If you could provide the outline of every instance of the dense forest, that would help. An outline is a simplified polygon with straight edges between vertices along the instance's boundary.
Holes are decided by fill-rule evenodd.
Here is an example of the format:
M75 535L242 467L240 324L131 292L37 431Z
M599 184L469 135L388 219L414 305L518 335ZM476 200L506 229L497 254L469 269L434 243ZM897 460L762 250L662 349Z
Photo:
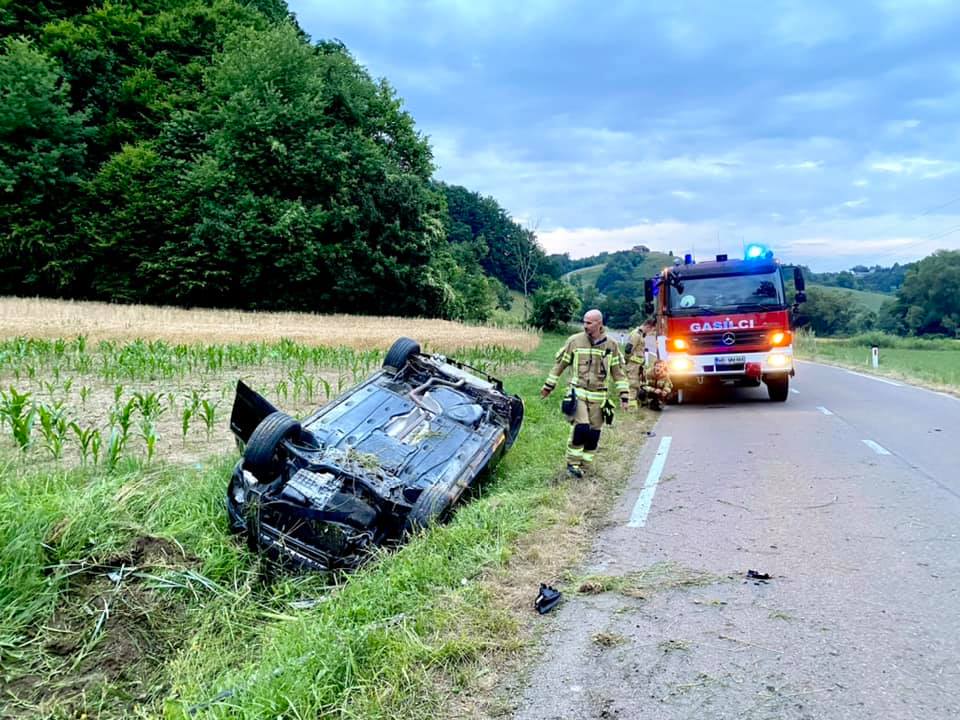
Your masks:
M29 294L122 302L432 316L481 321L509 300L508 288L530 293L559 272L540 249L534 234L516 223L493 199L434 181L431 149L387 80L373 78L339 41L312 42L297 25L283 0L117 0L109 3L47 1L0 3L0 294Z

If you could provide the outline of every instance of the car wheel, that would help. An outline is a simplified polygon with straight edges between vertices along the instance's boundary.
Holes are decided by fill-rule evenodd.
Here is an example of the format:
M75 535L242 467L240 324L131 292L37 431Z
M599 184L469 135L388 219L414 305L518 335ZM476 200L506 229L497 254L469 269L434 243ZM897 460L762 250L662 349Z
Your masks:
M260 422L251 434L244 450L244 466L256 477L263 482L272 481L274 476L281 470L281 460L278 456L277 451L281 440L300 434L301 426L299 422L285 413L278 411L269 415Z
M409 338L401 337L394 342L388 351L384 359L383 364L384 368L399 371L405 366L412 355L421 353L421 348L419 343Z
M789 393L789 378L786 374L781 377L769 377L766 382L769 397L771 401L779 402L783 402L787 400Z
M420 529L428 527L441 520L449 514L456 498L452 498L449 491L452 487L448 484L435 484L423 490L406 517L404 524L404 530L408 533L415 532Z

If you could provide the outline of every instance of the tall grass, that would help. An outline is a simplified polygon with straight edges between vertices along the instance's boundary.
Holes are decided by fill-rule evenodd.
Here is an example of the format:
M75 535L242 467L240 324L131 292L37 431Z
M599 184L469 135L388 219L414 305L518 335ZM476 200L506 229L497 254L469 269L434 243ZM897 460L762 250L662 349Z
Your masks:
M551 338L525 359L534 369L507 377L507 389L526 398L526 419L519 440L473 501L461 507L450 524L431 529L348 577L277 576L267 571L260 558L228 535L223 505L225 484L236 457L233 450L192 467L122 458L110 474L95 466L39 470L13 455L0 464L0 658L14 689L10 709L32 716L96 714L101 717L230 718L294 717L409 718L436 716L445 701L436 677L454 675L493 647L517 643L515 619L497 609L478 579L507 561L518 538L544 522L544 513L564 503L569 490L554 486L568 429L553 404L539 401L538 389L561 338ZM118 622L136 622L146 649L130 661L137 682L134 698L130 676L92 673L94 667L109 667ZM136 554L151 537L164 543L166 555ZM77 647L66 655L54 650L67 635ZM144 395L140 405L157 404Z

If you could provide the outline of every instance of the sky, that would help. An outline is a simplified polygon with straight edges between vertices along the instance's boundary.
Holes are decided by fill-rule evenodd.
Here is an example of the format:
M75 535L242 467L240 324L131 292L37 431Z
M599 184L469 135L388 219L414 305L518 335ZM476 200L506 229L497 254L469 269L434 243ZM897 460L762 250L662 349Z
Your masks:
M960 249L960 3L950 0L745 1L599 2L524 0L287 0L302 28L315 40L338 38L373 77L389 81L433 149L437 178L492 197L520 223L536 231L544 250L577 258L638 245L705 257L721 252L739 254L745 243L765 243L785 262L806 264L817 272L916 260L940 248Z

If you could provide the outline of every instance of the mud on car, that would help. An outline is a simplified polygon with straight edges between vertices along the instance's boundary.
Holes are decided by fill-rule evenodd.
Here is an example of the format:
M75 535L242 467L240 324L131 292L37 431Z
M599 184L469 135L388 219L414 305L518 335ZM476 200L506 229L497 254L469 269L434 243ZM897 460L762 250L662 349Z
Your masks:
M489 471L516 440L523 422L523 405L520 397L506 394L501 381L461 362L436 354L422 353L418 342L401 337L388 350L380 370L300 422L277 408L239 380L229 424L244 451L229 480L226 505L232 531L245 534L250 547L286 564L309 570L349 569L359 565L372 548L397 543L412 531L444 519L467 490Z

